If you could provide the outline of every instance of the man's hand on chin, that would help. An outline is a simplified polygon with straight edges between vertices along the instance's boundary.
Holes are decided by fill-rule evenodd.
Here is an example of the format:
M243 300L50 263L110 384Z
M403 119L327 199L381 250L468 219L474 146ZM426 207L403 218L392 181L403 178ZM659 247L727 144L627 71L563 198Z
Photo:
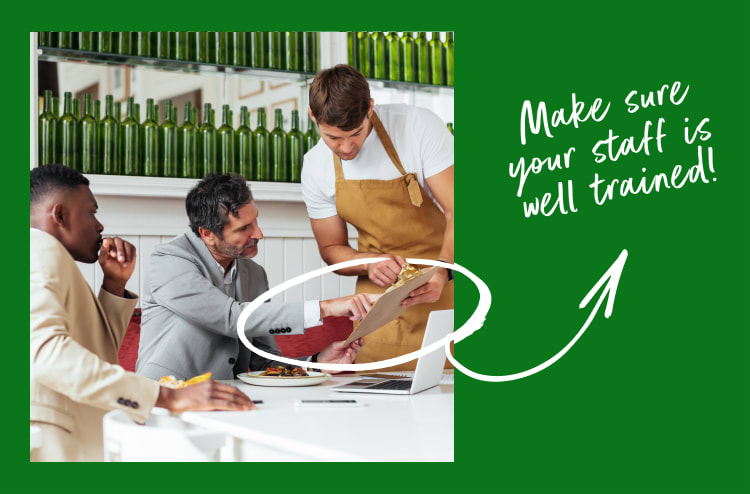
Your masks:
M318 355L317 361L321 363L342 364L351 364L355 361L357 354L365 344L364 338L360 338L347 346L344 341L333 342L321 351ZM333 374L341 372L340 370L329 370L321 369L322 372L327 372Z
M130 243L118 237L103 238L98 260L103 272L103 278L102 287L111 294L118 296L123 297L125 292L125 285L130 278L135 268L136 248Z

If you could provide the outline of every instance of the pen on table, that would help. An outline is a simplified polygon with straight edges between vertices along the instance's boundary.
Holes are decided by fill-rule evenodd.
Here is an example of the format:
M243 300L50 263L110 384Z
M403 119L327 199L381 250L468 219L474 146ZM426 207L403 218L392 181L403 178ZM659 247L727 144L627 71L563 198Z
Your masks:
M253 404L263 404L263 400L252 400Z

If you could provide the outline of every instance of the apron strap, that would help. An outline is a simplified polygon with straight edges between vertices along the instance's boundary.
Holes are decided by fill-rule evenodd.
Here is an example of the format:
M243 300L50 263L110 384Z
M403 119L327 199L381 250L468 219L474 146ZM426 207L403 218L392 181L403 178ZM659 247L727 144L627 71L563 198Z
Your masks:
M415 174L411 173L407 174L401 163L399 156L387 132L381 122L375 111L372 112L371 120L374 128L391 161L405 179L411 203L416 207L421 207L423 200L420 185ZM332 152L334 161L335 178L337 182L343 181L344 177L341 160L337 154Z
M371 118L374 128L381 142L394 165L406 180L407 188L410 198L411 203L416 207L421 207L423 201L420 184L414 174L407 174L403 167L397 152L387 132L381 122L375 111L373 111Z
M406 172L401 163L400 159L390 138L375 111L373 111L371 118L374 128L380 140L392 162L402 175L406 175Z

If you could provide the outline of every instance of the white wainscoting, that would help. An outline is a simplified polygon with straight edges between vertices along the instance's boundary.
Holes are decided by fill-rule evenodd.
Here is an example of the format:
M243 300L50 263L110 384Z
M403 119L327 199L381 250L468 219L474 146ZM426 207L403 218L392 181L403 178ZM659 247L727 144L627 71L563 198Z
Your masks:
M195 181L179 179L154 179L88 176L99 207L98 218L105 227L104 236L120 236L134 245L137 249L136 268L127 285L128 290L141 294L146 281L148 262L152 249L188 230L183 195L177 191L184 189L185 195ZM259 253L253 260L265 268L271 287L299 275L324 266L317 247L297 184L273 184L281 186L278 191L267 185L251 183L259 213L259 224L266 237L259 243ZM292 288L276 297L274 301L296 301L333 298L354 293L356 278L330 273ZM98 292L102 279L102 271L98 264L77 264L93 291ZM349 229L350 244L356 248L356 230Z

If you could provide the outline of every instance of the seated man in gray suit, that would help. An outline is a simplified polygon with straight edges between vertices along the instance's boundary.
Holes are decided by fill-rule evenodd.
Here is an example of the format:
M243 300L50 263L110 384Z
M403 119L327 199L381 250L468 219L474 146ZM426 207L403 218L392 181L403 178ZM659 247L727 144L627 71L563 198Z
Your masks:
M238 373L265 368L275 363L252 353L238 338L236 327L243 308L269 288L265 270L250 259L258 253L258 242L264 237L257 223L258 212L245 179L238 175L208 175L189 192L185 202L191 230L156 248L150 258L147 283L142 298L142 324L136 373L155 379L170 375L182 380L210 371L214 380L234 379ZM361 294L330 300L293 303L268 303L255 310L247 321L245 331L255 346L275 354L281 354L274 338L276 334L303 334L306 328L320 325L324 316L348 316L353 320L361 320L374 302L374 296ZM334 342L313 357L314 362L352 363L364 342L361 338L350 345Z

